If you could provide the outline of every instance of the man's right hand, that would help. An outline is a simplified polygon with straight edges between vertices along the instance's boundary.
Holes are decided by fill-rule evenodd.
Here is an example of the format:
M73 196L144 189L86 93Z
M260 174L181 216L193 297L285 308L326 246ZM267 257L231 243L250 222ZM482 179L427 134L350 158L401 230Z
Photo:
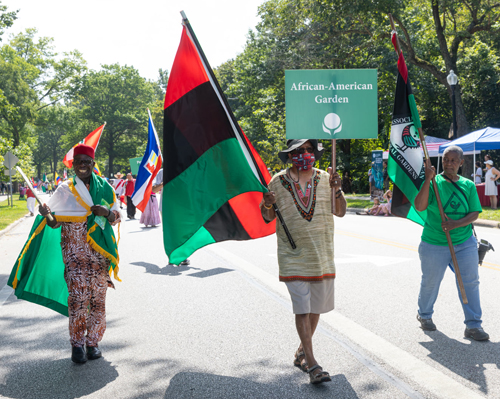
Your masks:
M41 205L40 204L38 209L40 214L45 217L46 216L51 212L50 208L45 204Z
M275 194L273 191L270 191L263 194L264 201L264 205L268 207L276 203Z
M428 181L432 180L434 178L436 174L436 170L435 169L432 165L429 159L425 163L425 179Z

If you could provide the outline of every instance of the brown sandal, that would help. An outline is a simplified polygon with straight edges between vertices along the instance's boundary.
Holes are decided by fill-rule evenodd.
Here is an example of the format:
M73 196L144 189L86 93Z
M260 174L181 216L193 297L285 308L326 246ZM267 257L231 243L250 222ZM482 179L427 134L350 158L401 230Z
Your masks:
M330 382L331 378L328 372L324 371L323 371L322 367L317 364L316 365L310 368L309 368L308 372L310 377L310 383L313 384L319 384L325 382ZM317 373L313 373L314 370L319 370Z
M303 351L300 351L299 353L298 349L296 353L295 352L294 366L295 366L301 369L302 371L307 372L308 372L308 366L307 362L305 358L305 355Z

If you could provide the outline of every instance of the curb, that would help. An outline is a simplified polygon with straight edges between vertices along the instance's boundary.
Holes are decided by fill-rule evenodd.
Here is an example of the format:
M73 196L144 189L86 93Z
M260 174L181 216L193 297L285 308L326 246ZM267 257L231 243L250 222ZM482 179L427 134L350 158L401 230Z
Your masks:
M9 231L11 230L26 219L30 217L28 212L26 215L15 221L9 225L4 229L0 231L0 237L1 237Z
M499 228L500 230L500 222L482 219L478 219L472 224L475 226L484 227L495 228ZM363 208L347 208L347 212L351 213L362 212L366 210Z

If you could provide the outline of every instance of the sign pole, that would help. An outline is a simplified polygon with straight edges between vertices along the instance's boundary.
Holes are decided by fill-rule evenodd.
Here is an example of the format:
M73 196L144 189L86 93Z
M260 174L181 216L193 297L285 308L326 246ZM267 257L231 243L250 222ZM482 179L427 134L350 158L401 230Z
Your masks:
M332 156L331 160L332 176L336 171L336 139L332 139ZM331 210L332 214L336 214L336 200L335 195L334 188L331 188Z

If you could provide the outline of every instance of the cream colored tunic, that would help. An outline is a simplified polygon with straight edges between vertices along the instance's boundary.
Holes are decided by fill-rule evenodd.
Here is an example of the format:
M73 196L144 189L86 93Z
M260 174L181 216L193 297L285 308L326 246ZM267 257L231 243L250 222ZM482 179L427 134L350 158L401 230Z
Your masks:
M310 281L321 281L328 278L335 278L334 249L334 222L331 210L331 190L329 184L329 173L314 168L310 197L307 206L300 200L297 193L300 188L286 174L286 170L275 175L269 185L269 189L275 192L277 205L294 240L297 248L293 250L282 227L277 219L277 230L279 274L280 281L291 281L295 280Z

